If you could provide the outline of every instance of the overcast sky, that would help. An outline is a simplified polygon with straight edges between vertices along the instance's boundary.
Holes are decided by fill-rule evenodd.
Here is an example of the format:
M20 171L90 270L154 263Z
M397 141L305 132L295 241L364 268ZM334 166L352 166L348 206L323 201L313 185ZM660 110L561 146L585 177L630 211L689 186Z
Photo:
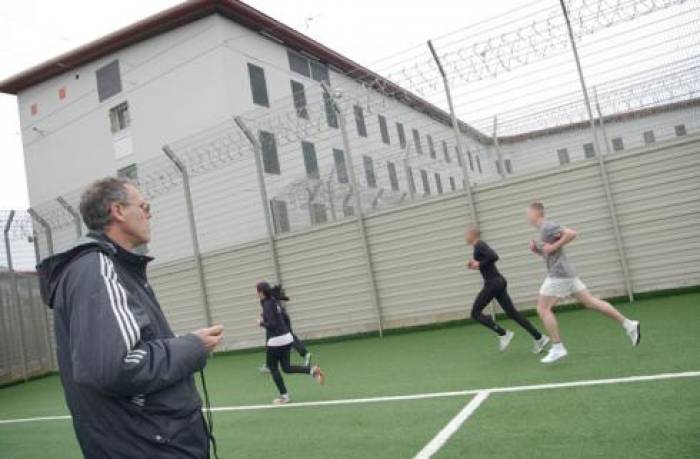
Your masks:
M528 0L502 0L495 2L473 2L446 0L433 0L429 2L403 2L399 8L395 1L355 0L351 3L322 0L249 0L249 4L359 62L368 65L404 49L422 45L428 39L532 1ZM126 0L119 2L87 0L4 0L0 5L0 80L34 65L178 3L173 0ZM28 206L19 123L15 97L2 94L0 98L0 209L24 209Z

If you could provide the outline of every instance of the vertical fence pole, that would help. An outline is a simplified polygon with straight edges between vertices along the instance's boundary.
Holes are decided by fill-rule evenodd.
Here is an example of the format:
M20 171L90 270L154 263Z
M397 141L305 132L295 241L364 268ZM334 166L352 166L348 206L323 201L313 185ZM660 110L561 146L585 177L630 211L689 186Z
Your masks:
M59 196L56 200L71 216L73 219L76 230L76 234L77 238L82 237L82 230L81 219L79 214L63 197Z
M14 302L16 308L18 323L16 324L19 337L19 347L22 370L22 375L25 382L28 378L28 374L26 356L26 349L24 333L24 323L22 313L22 307L20 295L17 282L18 282L16 272L14 271L9 233L15 215L15 211L11 209L4 230L4 238L6 253L10 286L13 299L10 303L10 311L12 308L12 302Z
M492 136L494 148L496 152L497 158L496 157L497 165L497 172L501 178L501 179L505 179L506 175L505 172L504 163L497 134L497 125L498 127L497 115L494 115L493 122L493 136Z
M28 212L33 219L42 227L46 237L48 256L52 256L54 254L54 250L52 232L50 225L34 210L30 208L27 212Z
M43 320L47 345L52 370L58 370L58 365L54 349L51 331L50 330L50 312L48 308L44 308ZM30 208L27 211L34 221L38 223L42 228L46 236L47 250L48 256L52 256L54 252L52 233L50 225L34 210ZM34 235L34 239L36 262L37 266L41 260L37 235L35 230Z
M564 0L560 0L560 4L564 16L572 50L578 73L581 88L593 136L595 152L598 159L600 173L606 197L609 212L612 224L619 257L623 273L623 277L628 297L630 302L634 301L633 287L628 266L626 253L620 229L613 197L609 182L608 174L604 156L601 151L599 144L595 121L589 96L587 90L580 59L569 16Z
M354 198L355 214L358 224L358 228L362 245L365 262L368 275L368 280L372 303L376 311L379 337L383 337L384 326L383 321L383 316L380 299L378 294L371 253L369 246L363 212L360 193L348 134L345 114L339 105L336 97L332 95L330 89L325 82L321 82L322 88L331 102L335 111L338 115L344 149L344 153L348 164L348 171Z
M426 42L435 61L442 78L444 87L445 95L448 103L455 140L459 155L463 158L465 150L451 94L449 82L440 60L431 41ZM466 164L462 161L462 169L471 217L472 224L477 227L479 226L479 220L474 200L471 182Z
M186 167L167 144L161 148L165 154L180 172L183 182L183 188L190 233L193 249L194 259L199 281L200 293L207 326L211 326L213 323L209 302L206 281L202 261L194 212L194 207L192 199L188 172Z
M607 133L604 122L604 118L603 118L599 100L597 90L597 89L594 85L593 90L594 96L596 109L598 117L598 122L601 129L603 135L603 139L605 147L605 153L609 155L611 152L610 142Z
M270 250L271 261L277 282L281 283L282 281L276 242L275 229L273 226L270 205L268 198L264 175L262 146L259 140L247 126L241 117L237 116L234 120L251 144L253 148L255 164L261 203L264 213L264 217L268 242Z

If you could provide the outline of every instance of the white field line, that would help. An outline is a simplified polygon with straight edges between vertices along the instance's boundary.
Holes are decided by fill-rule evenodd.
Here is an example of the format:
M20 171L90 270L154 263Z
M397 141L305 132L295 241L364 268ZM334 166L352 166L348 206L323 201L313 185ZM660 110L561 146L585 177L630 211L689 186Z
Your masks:
M440 450L449 439L462 425L479 407L489 396L491 392L485 391L481 391L474 397L468 403L429 443L416 455L414 459L429 459Z
M250 411L270 409L286 409L316 406L325 406L358 404L427 399L453 397L478 394L479 392L502 393L522 392L527 391L579 387L627 383L685 378L700 377L700 371L688 371L690 372L667 373L606 379L601 379L519 386L485 388L446 392L425 393L419 394L348 399L302 402L279 406L270 404L260 405L248 405L215 407L210 411L215 412L240 411ZM71 419L69 415L53 416L0 420L0 425L39 421L64 420Z

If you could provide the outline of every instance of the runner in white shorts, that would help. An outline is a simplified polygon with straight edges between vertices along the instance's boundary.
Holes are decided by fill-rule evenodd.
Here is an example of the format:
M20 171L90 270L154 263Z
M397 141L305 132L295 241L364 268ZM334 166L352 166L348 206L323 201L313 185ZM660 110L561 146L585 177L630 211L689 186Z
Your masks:
M641 336L639 322L627 318L608 302L596 298L591 295L584 284L577 276L564 251L563 247L575 239L577 235L575 230L563 227L555 222L546 220L543 203L534 201L527 209L527 217L530 224L539 230L539 241L530 241L530 251L544 258L547 269L547 276L540 289L537 308L538 313L551 339L552 345L547 355L540 361L544 363L552 363L566 356L567 351L561 340L558 324L553 309L560 298L572 296L579 300L585 307L596 310L621 324L634 346L638 346Z

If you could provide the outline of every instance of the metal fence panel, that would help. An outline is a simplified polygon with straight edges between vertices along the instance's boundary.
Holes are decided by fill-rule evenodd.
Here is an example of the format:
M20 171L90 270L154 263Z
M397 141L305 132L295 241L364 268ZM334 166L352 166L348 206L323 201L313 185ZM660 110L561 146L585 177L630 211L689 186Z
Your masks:
M639 292L698 285L700 281L700 158L700 138L694 136L669 144L665 144L616 157L610 161L611 183L617 203L618 215L622 228L635 290Z
M356 220L349 219L342 222L315 229L311 229L279 238L278 249L282 281L292 301L290 307L294 322L295 331L306 337L315 337L371 331L377 329L377 315L372 302L367 280L368 276Z
M464 228L469 225L469 208L465 195L456 195L404 207L397 210L373 215L367 219L369 242L374 261L378 287L383 313L389 327L429 322L464 315L467 292L476 287L476 281L468 278L465 267L467 253L464 241Z

